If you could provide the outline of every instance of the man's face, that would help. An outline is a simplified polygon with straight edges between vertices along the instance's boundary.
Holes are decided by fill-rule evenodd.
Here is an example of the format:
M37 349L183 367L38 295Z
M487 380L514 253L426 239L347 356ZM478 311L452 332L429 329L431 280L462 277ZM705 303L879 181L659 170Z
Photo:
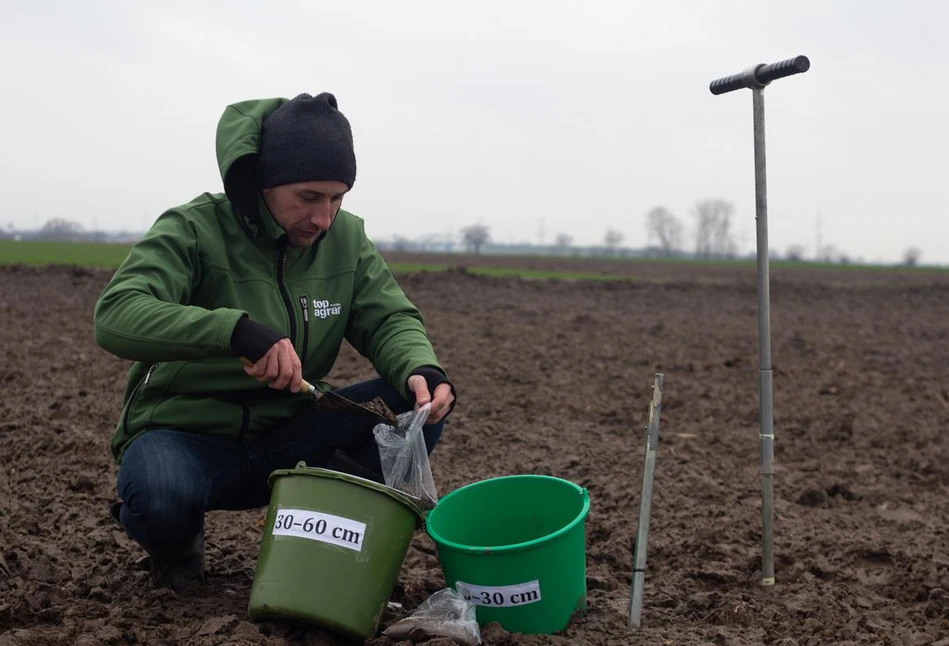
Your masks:
M309 247L325 232L330 228L339 210L344 194L349 190L344 183L336 181L309 181L262 189L263 198L273 216L281 227L287 232L290 243L297 247Z

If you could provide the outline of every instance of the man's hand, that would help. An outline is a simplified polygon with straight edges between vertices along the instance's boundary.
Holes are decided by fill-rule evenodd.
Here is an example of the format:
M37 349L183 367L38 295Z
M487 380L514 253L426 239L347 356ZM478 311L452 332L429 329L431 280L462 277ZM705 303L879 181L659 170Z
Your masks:
M415 394L416 403L415 410L430 402L431 404L429 415L425 424L438 423L450 410L454 397L450 383L441 383L435 389L434 399L430 394L425 378L420 375L414 375L409 377L407 381L408 389Z
M252 365L245 365L244 369L247 374L256 378L259 382L268 384L272 388L278 390L289 387L290 391L296 393L301 389L302 369L301 362L288 338L283 338L272 345L265 355Z

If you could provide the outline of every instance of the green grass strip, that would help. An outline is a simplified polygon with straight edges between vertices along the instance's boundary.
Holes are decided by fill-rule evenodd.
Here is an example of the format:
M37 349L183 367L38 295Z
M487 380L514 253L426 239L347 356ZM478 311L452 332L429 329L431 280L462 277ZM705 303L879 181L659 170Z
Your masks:
M130 244L71 242L0 240L0 265L9 264L45 265L50 264L90 267L117 268L126 257L130 248ZM590 280L608 281L635 279L631 274L597 273L568 270L571 262L605 261L609 263L646 264L676 264L696 267L707 266L719 267L754 268L755 260L721 260L635 257L629 258L579 258L567 256L486 256L502 266L506 257L513 261L527 258L556 260L563 263L564 268L553 270L518 268L499 266L469 266L465 270L473 274L497 277L517 277L533 279ZM808 262L772 261L769 266L774 269L873 271L908 271L944 272L949 267L848 264ZM392 262L388 264L394 273L429 272L445 271L458 265L446 263L414 263ZM443 256L448 261L455 259L450 253Z
M0 264L14 264L39 265L55 264L60 265L75 265L87 267L117 268L127 256L131 245L125 244L93 243L78 242L28 241L0 240Z

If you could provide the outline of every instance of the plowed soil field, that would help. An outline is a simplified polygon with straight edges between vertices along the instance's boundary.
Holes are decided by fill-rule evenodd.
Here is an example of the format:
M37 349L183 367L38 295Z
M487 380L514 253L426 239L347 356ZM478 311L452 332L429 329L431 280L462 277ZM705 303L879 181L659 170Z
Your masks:
M949 273L788 269L772 270L776 456L775 587L761 588L757 306L754 268L582 261L526 260L523 266L628 275L631 280L611 282L488 278L461 269L400 275L404 289L422 310L440 356L457 388L459 402L431 459L440 494L496 475L538 473L564 477L589 489L592 507L586 524L588 611L555 636L516 636L493 624L482 631L487 645L542 644L807 644L949 644L949 318ZM249 620L246 613L265 510L208 514L207 583L179 594L154 586L143 551L108 520L107 505L115 496L115 468L108 449L129 364L100 350L93 337L92 307L111 274L103 269L0 267L0 322L3 330L0 411L0 645L68 644L343 644L319 628ZM650 387L657 371L666 375L651 523L642 631L625 631ZM404 564L386 626L445 585L432 540L419 531ZM329 380L337 385L375 376L371 366L347 347ZM440 256L424 260L470 267L498 259ZM392 644L381 635L371 645Z

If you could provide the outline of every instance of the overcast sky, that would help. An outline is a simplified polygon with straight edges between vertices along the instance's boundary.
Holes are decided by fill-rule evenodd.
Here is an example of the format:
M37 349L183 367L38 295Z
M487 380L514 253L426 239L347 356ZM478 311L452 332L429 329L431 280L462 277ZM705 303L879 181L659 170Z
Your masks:
M949 61L949 1L803 0L792 2L737 0L417 1L407 0L269 2L203 2L0 1L0 118L6 127L0 152L0 226L33 227L51 217L71 218L89 228L144 230L162 211L208 191L222 191L214 150L215 126L226 104L247 99L331 91L353 126L359 175L343 207L365 218L371 237L449 235L472 223L486 224L496 242L551 242L558 233L569 233L577 244L599 244L610 227L623 232L626 247L646 244L645 213L655 205L666 205L691 229L693 204L702 198L721 197L735 204L741 249L755 250L751 92L711 96L708 82L752 65L806 54L812 62L809 73L777 81L765 90L771 247L782 252L799 244L812 256L818 237L854 258L896 262L911 245L921 249L923 262L949 263L946 150L949 143L949 103L943 83Z

